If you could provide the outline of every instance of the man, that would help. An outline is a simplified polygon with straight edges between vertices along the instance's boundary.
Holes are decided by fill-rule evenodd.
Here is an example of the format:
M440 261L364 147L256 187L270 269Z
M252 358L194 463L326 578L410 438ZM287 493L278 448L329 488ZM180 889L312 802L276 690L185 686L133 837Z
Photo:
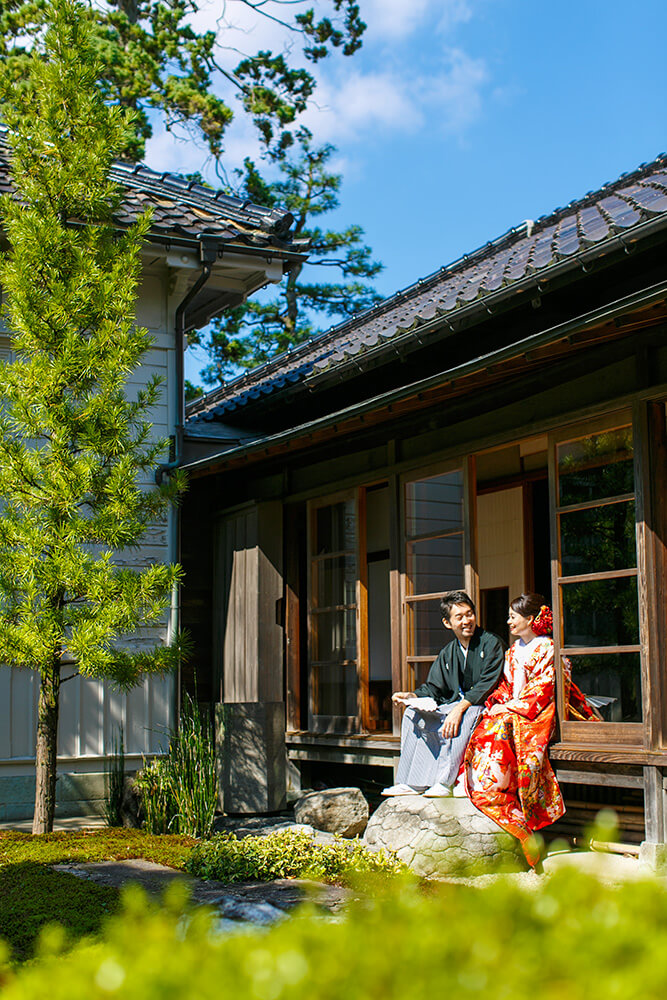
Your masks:
M484 701L500 680L504 661L503 644L497 636L477 626L475 605L464 591L452 591L444 595L441 604L443 626L453 634L451 641L443 647L431 667L426 681L414 692L395 692L391 698L394 703L408 705L404 714L401 737L401 753L395 784L381 793L386 796L421 793L429 797L450 796L453 790L469 738L482 713ZM411 706L412 699L433 699L430 705Z

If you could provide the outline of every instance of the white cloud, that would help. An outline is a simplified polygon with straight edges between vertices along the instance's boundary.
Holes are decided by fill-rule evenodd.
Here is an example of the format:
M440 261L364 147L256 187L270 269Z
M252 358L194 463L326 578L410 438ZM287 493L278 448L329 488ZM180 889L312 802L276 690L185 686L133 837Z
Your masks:
M409 36L420 26L431 12L436 11L441 7L443 0L364 0L361 6L361 16L368 26L366 37L371 41L377 38L396 40ZM444 0L448 5L452 0Z
M484 59L473 58L460 49L446 49L443 55L444 71L419 81L423 103L431 108L431 115L435 111L439 116L441 128L450 133L462 133L481 113L485 85L489 82L489 73Z
M472 3L468 0L442 0L441 5L441 14L438 26L438 31L443 34L449 33L459 24L469 22L473 15Z
M396 36L378 63L378 49L368 43L352 61L337 56L311 68L319 82L311 104L297 123L309 126L318 142L329 141L342 146L341 154L350 163L358 160L358 144L372 138L383 139L412 134L424 127L437 127L449 135L461 136L481 114L485 98L493 99L489 71L484 60L471 55L462 48L447 46L434 54L435 45L429 45L428 73L423 62L415 61L415 45L402 47L397 39L423 23L430 25L434 38L471 18L476 0L365 0L361 13L371 26L383 32L387 41L393 31ZM288 31L253 12L238 0L201 0L201 9L194 19L198 30L220 28L220 42L250 51L265 45L275 50L294 40ZM217 183L215 171L202 144L191 139L180 141L156 123L156 134L147 146L147 162L157 169L171 169L181 172L201 171L212 183ZM262 152L254 127L227 88L221 88L236 116L225 134L223 164L233 181L232 172L248 156L257 160ZM239 56L232 51L222 60L229 65ZM239 31L223 27L228 23L238 24ZM300 54L299 45L294 45L293 56Z
M335 79L329 78L322 79L315 96L315 101L301 119L318 137L332 141L351 140L367 135L369 131L412 131L421 124L422 117L410 91L409 85L400 75L387 72L368 72L354 71L348 75L337 74Z

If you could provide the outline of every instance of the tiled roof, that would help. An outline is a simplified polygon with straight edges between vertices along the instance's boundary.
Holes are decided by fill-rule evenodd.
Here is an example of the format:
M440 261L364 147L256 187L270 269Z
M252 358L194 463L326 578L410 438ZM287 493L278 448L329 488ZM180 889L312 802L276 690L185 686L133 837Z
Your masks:
M122 226L131 225L149 205L153 208L152 235L164 241L192 241L205 237L227 244L238 244L243 247L260 249L268 247L304 254L308 247L304 241L293 241L290 233L293 217L281 210L265 208L225 194L172 173L159 173L143 165L118 162L112 167L111 176L125 191L123 202L114 220ZM5 139L0 133L0 193L10 193L12 189L8 158L8 147Z
M360 314L195 401L188 409L189 420L213 420L252 405L253 401L291 384L314 379L323 372L360 360L364 354L394 345L399 338L417 337L426 324L442 319L446 322L467 307L511 294L521 282L549 275L561 263L604 254L619 237L634 240L653 219L667 224L667 154L662 154L655 160L535 222L527 222Z

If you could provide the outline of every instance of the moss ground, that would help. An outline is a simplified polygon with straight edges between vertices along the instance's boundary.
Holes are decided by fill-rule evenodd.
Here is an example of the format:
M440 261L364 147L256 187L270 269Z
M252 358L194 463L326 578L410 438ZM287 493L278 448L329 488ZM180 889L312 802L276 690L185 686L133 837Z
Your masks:
M137 830L105 829L72 833L57 833L34 837L28 834L11 831L0 833L0 937L9 946L13 963L33 958L38 937L45 926L57 922L64 927L67 943L71 945L85 937L98 934L106 917L119 908L119 893L115 888L104 887L62 872L54 871L50 866L58 863L93 862L142 858L181 870L195 841L181 836L153 836Z

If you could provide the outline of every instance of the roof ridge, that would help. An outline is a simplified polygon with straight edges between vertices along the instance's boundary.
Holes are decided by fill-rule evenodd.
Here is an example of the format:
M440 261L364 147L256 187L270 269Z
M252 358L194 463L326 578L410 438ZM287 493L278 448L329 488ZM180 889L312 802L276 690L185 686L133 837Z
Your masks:
M246 222L254 216L265 225L267 221L274 223L284 218L288 213L277 208L269 208L217 189L187 179L184 175L169 171L159 171L142 162L136 163L121 159L113 160L110 172L118 182L136 188L137 184L132 185L132 179L137 179L143 187L153 189L159 188L163 192L172 188L182 195L186 193L190 202L212 210L212 202L220 206L228 217L239 216L233 221ZM0 145L9 154L10 150L7 138L9 130L6 125L0 123Z
M522 238L538 237L552 230L558 230L562 221L571 218L578 220L577 212L589 206L598 206L601 211L606 212L600 201L609 195L619 195L625 202L621 192L630 185L654 173L662 166L667 167L667 153L662 152L653 161L642 163L632 171L623 173L613 181L605 183L595 191L590 191L532 222L527 220L481 246L387 297L375 305L310 338L302 344L283 352L270 360L216 388L188 405L188 414L194 418L215 408L218 403L234 397L255 385L260 384L274 372L283 370L287 359L294 365L300 361L306 363L309 356L335 342L342 348L346 332L358 329L369 321L392 311L403 301L407 301L439 284L445 278L470 269L494 254L508 250L519 246ZM614 220L610 216L609 227L614 229ZM534 253L534 245L531 251L531 260Z
M329 341L335 339L347 329L352 329L361 322L389 311L402 300L407 301L437 283L446 274L455 274L471 264L484 259L491 252L501 249L505 241L509 248L516 236L529 235L533 220L527 220L508 230L499 237L463 255L428 275L399 290L378 303L311 337L301 344L282 352L271 359L191 402L187 411L195 417L202 404L214 404L218 398L224 397L229 390L239 390L259 376L268 375L282 364L286 358L297 359L308 354L314 347L323 346Z

